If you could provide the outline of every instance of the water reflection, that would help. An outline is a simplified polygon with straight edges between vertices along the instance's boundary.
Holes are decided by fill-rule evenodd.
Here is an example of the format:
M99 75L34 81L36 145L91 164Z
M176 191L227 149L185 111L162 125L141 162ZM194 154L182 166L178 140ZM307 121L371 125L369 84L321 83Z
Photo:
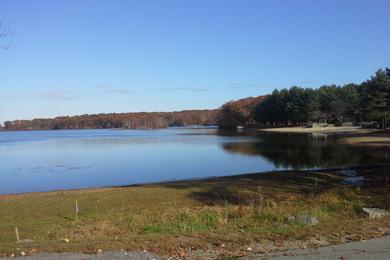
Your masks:
M221 145L224 150L231 153L248 155L253 156L260 156L266 158L274 164L278 168L291 168L298 169L321 168L325 168L366 164L388 162L390 157L390 153L389 149L367 148L364 149L337 144L335 135L321 134L308 135L300 134L285 134L263 133L250 132L246 134L256 137L256 141L236 143L225 143ZM220 132L221 135L234 135L234 133Z

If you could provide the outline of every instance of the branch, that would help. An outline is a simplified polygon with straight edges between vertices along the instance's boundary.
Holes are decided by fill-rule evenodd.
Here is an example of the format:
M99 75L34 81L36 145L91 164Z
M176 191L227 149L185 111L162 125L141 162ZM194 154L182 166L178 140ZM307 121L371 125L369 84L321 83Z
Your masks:
M7 37L13 33L13 31L11 31L9 26L5 26L3 20L0 20L0 40L1 40ZM9 48L9 44L4 45L0 43L0 48L4 49L8 49Z

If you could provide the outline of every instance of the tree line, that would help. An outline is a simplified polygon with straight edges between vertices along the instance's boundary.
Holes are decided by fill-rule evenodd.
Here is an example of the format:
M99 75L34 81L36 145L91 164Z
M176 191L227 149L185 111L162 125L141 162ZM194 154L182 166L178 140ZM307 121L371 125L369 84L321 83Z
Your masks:
M325 85L317 89L294 86L289 89L274 90L271 94L266 96L252 97L225 103L220 109L208 110L192 110L173 112L162 112L120 113L102 114L58 117L51 119L41 119L6 121L2 127L0 124L0 130L37 130L60 129L86 129L117 128L134 129L147 128L151 129L175 126L204 125L217 125L221 128L234 128L238 126L249 127L263 127L296 126L311 123L334 124L342 124L346 123L353 124L364 122L373 126L387 128L389 124L390 110L390 68L378 70L371 78L360 84L347 84L342 86L332 85Z
M51 119L16 120L12 121L6 121L1 129L6 130L49 130L72 129L98 129L113 128L136 129L153 129L177 126L204 125L215 125L216 118L218 111L216 110L185 110L187 111L169 112L151 112L129 113L121 113L101 114L73 116L58 117Z
M222 106L220 114L217 119L218 125L222 128L234 128L238 126L268 126L272 127L285 126L297 126L310 123L337 124L341 125L346 123L353 124L364 122L379 127L387 128L389 124L390 100L390 69L379 69L371 78L360 84L347 84L342 86L332 85L324 85L317 89L294 86L289 89L274 90L271 94L257 99L258 102L247 108L245 113L236 106L231 106L236 102L229 102Z

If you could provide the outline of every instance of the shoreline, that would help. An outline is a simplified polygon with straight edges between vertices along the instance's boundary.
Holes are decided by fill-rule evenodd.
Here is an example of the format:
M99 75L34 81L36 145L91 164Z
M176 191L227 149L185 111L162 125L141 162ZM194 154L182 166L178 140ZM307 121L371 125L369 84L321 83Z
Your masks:
M318 128L296 127L283 127L281 128L277 128L257 129L258 132L288 134L286 133L303 134L327 134L336 136L338 138L337 143L342 144L353 146L362 147L385 148L390 147L390 130L372 129L365 129L358 127L326 127Z
M269 128L257 129L258 131L263 132L287 133L316 133L337 134L348 134L352 133L359 134L363 134L372 133L378 131L378 129L363 129L360 127L325 127L311 128L303 126L301 127L287 127L273 128Z
M52 193L57 194L85 192L92 192L107 191L116 189L120 189L149 187L157 186L181 184L185 183L187 184L203 182L205 183L210 182L214 182L244 178L249 178L257 176L266 175L272 175L283 174L296 173L303 174L308 173L325 172L338 172L344 170L348 170L363 169L372 167L376 167L383 164L375 163L377 164L369 164L346 166L326 168L307 169L299 170L290 169L288 170L276 170L260 172L250 172L239 174L216 176L194 178L174 180L170 180L158 182L151 182L131 184L120 185L114 186L100 186L96 187L76 188L62 189L41 191L21 192L12 193L0 194L0 201L6 197L19 197L38 196Z
M390 146L390 130L379 130L381 131L377 131L370 133L355 134L355 135L352 134L340 139L340 142L347 145L354 146L364 147L385 148L389 148Z

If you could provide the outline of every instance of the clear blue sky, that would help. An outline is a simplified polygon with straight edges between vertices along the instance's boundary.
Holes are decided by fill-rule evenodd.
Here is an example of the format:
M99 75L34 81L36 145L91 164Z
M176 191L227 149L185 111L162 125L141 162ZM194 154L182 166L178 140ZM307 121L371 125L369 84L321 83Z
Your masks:
M293 85L317 87L324 84L360 83L381 67L390 66L390 1L329 0L325 1L231 0L163 0L118 1L78 0L55 1L51 0L0 0L0 16L15 32L3 44L10 44L9 50L0 50L0 121L15 119L108 112L153 111L169 111L187 109L217 108L226 101L269 93L275 88L289 87Z

